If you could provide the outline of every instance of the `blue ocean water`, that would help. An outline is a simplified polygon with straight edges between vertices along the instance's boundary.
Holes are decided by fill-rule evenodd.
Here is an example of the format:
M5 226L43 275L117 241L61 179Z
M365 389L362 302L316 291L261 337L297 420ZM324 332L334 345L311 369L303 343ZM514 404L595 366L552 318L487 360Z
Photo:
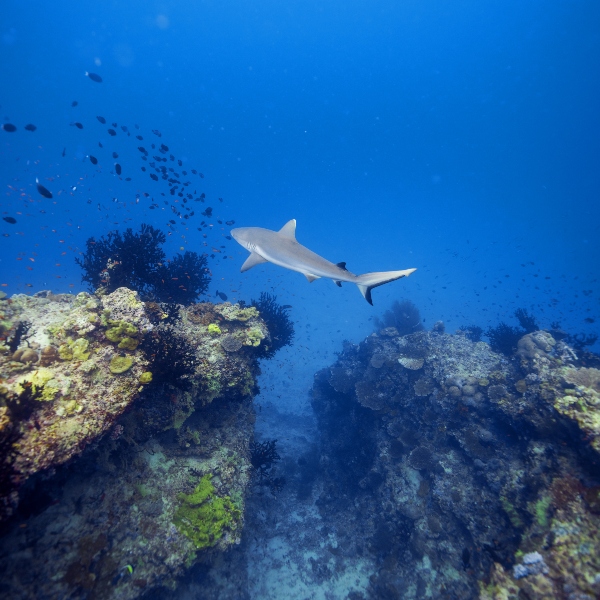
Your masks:
M417 302L428 324L442 318L450 329L466 323L494 324L522 306L532 311L544 327L554 320L573 332L594 333L598 308L599 61L598 6L592 2L257 2L59 3L3 3L0 102L2 119L19 127L15 133L1 132L2 216L16 216L16 226L2 221L2 289L8 293L48 290L76 292L82 288L74 257L89 236L147 221L162 226L170 210L148 211L148 199L134 200L145 191L157 196L160 186L141 172L137 141L120 131L112 139L105 131L111 122L139 128L148 144L155 128L179 160L206 175L198 185L217 215L243 225L277 229L292 217L298 220L298 241L355 272L418 267L413 277L375 290L372 309L350 285L340 290L322 280L309 286L301 276L268 265L241 276L237 271L246 253L233 242L225 244L231 258L215 264L212 290L243 298L266 287L316 320L323 335L344 338L369 329L369 318L399 296ZM195 216L171 235L173 248L202 249ZM55 193L51 202L35 192L36 177ZM102 75L101 85L84 76L86 70ZM123 165L122 179L112 174L114 161ZM86 158L90 153L100 160L96 168ZM35 133L22 129L28 122L37 125ZM96 114L108 119L106 128L96 121Z

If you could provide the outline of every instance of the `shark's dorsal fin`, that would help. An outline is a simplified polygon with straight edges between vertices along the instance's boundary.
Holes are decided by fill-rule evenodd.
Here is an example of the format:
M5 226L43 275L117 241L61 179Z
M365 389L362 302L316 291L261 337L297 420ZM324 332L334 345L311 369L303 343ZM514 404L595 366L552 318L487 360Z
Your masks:
M318 276L308 273L304 273L305 276L309 282L310 283L311 283L315 280L320 278L320 276Z
M347 271L346 264L346 262L340 262L335 264L335 265L343 270Z
M244 272L248 270L257 265L264 263L268 261L258 254L253 251L243 264L241 268L241 272Z
M296 220L292 219L285 224L279 231L278 233L283 236L295 241L296 239L295 235L296 225Z

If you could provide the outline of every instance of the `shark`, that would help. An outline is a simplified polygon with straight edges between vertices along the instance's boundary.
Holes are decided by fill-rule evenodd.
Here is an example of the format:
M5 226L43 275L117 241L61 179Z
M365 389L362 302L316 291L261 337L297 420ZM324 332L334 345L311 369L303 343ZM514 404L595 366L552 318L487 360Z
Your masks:
M332 263L299 243L296 239L296 219L291 219L278 231L257 227L242 227L231 230L231 236L243 247L249 251L250 255L242 265L241 272L245 272L258 265L268 262L303 274L309 282L322 278L332 279L335 284L341 287L342 281L355 284L369 304L373 304L371 294L371 289L410 275L417 269L413 268L395 271L373 272L360 275L356 275L347 270L345 262Z

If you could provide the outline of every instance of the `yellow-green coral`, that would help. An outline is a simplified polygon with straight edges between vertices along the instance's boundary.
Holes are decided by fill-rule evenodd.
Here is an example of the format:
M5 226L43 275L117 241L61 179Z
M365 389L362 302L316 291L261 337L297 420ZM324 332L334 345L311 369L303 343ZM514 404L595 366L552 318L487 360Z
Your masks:
M79 338L74 341L69 338L67 341L59 346L58 352L61 359L67 361L71 360L80 361L84 361L88 359L90 354L88 351L89 347L89 343L87 339L83 338Z
M133 325L125 321L109 321L111 327L105 331L105 335L108 340L112 342L118 343L127 338L137 337L138 333L138 329Z
M238 321L245 322L252 318L259 316L259 311L253 306L242 308L238 305L232 305L228 303L225 303L218 306L217 310L223 317L229 321Z
M30 389L36 400L46 401L52 401L60 390L57 385L53 385L54 373L49 369L42 367L20 378L17 383L17 389L18 393L22 393Z
M246 338L245 345L258 347L265 336L259 328L249 328L246 333L247 337Z
M153 377L151 372L145 372L141 374L139 378L139 382L142 384L149 384L152 380Z
M219 326L214 323L212 323L208 325L208 332L212 335L219 335L221 334L221 330Z
M122 356L114 356L111 360L109 366L110 371L114 374L118 374L123 373L130 369L133 364L133 359L128 356L120 357Z
M545 495L536 502L534 507L535 517L538 524L542 527L546 527L548 524L548 510L551 503L551 496Z
M215 489L211 482L212 474L206 474L190 495L179 494L178 499L182 502L176 511L173 519L173 523L181 533L190 539L197 549L214 546L223 535L225 528L233 526L240 520L241 514L229 497L220 497L215 494Z

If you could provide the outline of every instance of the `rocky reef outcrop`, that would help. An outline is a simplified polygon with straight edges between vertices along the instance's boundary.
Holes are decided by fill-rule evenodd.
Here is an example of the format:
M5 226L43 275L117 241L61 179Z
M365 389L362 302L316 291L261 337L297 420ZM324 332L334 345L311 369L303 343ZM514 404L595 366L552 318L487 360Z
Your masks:
M3 344L0 348L0 510L0 591L5 598L131 598L173 587L178 576L197 561L208 562L231 545L239 543L244 519L245 500L251 473L249 446L254 426L253 397L256 392L257 353L270 334L255 307L204 303L187 307L141 302L135 292L122 287L107 295L20 295L0 300L0 325Z
M574 350L543 330L524 335L513 358L494 353L485 342L474 343L462 335L448 335L440 325L435 331L400 336L394 327L383 328L358 345L347 344L334 365L316 374L312 402L319 423L323 488L317 503L323 517L347 544L343 551L347 556L373 556L378 566L370 578L369 597L374 598L590 599L600 597L600 369L582 367Z

